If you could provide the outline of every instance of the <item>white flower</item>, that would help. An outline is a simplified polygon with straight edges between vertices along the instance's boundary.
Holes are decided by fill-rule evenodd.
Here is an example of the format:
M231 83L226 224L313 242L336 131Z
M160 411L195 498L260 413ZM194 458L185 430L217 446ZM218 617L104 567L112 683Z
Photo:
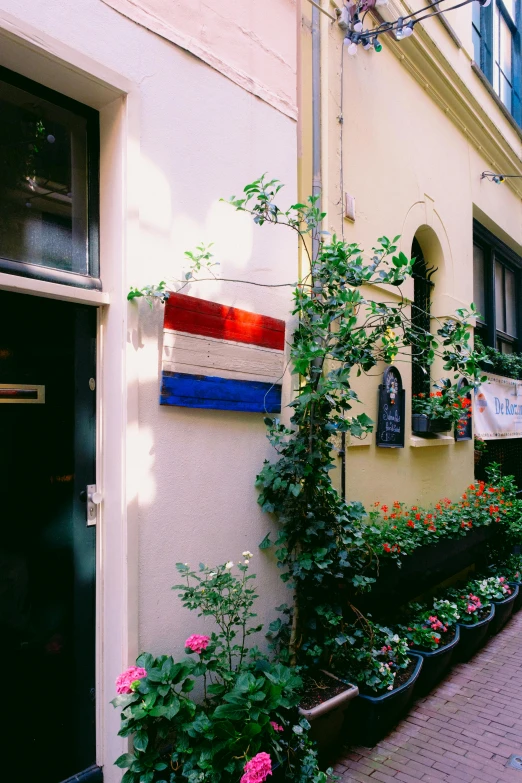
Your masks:
M245 558L252 558L253 556L253 554L247 550L242 553L242 556Z
M393 684L392 684L388 686L387 689L388 691L389 689L389 691L393 689Z
M210 572L209 574L209 578L212 578L216 576L216 572Z
M396 643L398 643L400 640L400 638L398 634L396 634L392 637L392 641Z
M247 559L245 559L244 562L245 565L249 565L249 560Z
M228 570L230 570L234 565L235 564L231 561L229 561L225 564L225 568Z

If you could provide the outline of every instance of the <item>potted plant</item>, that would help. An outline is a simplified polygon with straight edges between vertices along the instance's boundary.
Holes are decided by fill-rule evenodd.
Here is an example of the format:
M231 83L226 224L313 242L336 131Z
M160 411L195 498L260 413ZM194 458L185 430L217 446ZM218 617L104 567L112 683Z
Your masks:
M390 629L365 620L363 624L354 627L347 644L341 646L345 649L335 664L343 669L339 676L356 683L359 688L359 696L351 702L346 714L346 731L349 741L356 741L367 746L373 746L395 725L407 709L413 696L413 690L422 666L422 657L409 653L407 640L396 634Z
M303 683L293 668L268 659L256 646L246 646L250 636L263 629L252 622L256 616L252 609L257 596L251 583L255 576L248 571L252 553L244 552L238 566L231 562L211 568L201 564L197 572L185 564L176 564L184 583L176 586L185 607L213 621L208 635L194 633L185 640L186 658L176 661L166 654L158 657L145 653L117 679L117 696L113 703L121 712L120 736L133 738L132 752L125 753L116 760L116 765L126 770L121 783L161 783L209 779L216 783L244 780L265 781L275 769L280 780L306 779L316 783L326 783L327 774L319 770L315 751L307 736L310 724L297 714ZM198 699L191 696L196 684L200 693Z
M314 672L310 671L303 675L303 693L299 706L299 714L309 722L311 727L308 736L317 743L320 754L325 754L337 743L343 724L346 710L350 701L360 693L357 686L345 682L327 671L320 670Z
M471 387L463 384L458 388L454 387L449 379L444 378L439 380L434 386L434 391L413 395L412 402L412 431L417 434L438 433L450 430L454 423L457 428L461 428L463 419L471 417L471 401L466 395Z
M458 606L459 618L458 624L460 635L460 641L455 653L455 659L462 662L468 661L478 650L482 645L487 637L490 625L495 613L495 606L487 598L483 601L466 586L461 590L453 589L446 592L447 597Z
M510 587L520 587L522 580L522 556L519 554L512 554L507 557L499 564L491 564L489 569L493 574L505 576ZM522 592L520 588L513 605L513 613L518 612L522 606Z
M460 638L458 623L460 615L456 604L446 599L434 600L430 608L414 605L415 615L408 625L398 629L408 641L410 652L419 655L423 658L423 667L416 686L420 693L428 693L442 677L449 667Z
M507 579L503 576L495 576L478 580L470 583L471 590L482 600L491 601L495 607L495 614L489 628L491 634L495 634L499 632L508 621L513 611L515 601L519 593L519 586L509 586Z

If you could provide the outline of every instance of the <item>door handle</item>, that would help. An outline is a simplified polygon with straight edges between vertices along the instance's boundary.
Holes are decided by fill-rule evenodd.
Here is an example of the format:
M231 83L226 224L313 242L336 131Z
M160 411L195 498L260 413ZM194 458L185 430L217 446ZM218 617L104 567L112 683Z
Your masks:
M87 505L87 518L86 520L87 526L91 526L96 525L97 519L97 506L102 502L103 498L102 493L97 490L96 485L88 485L85 492Z

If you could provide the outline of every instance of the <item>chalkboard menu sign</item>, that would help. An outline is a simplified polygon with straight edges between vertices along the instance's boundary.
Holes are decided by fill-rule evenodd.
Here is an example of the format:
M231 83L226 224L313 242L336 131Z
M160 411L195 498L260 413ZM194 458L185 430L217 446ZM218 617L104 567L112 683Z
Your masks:
M455 441L464 441L473 439L472 424L472 398L471 391L469 391L461 396L468 401L463 408L461 416L454 426L454 435ZM457 388L458 390L467 385L467 379L461 378L458 383Z
M404 448L405 395L399 370L392 366L386 369L383 375L383 382L379 386L378 411L378 417L376 437L376 445L385 448Z

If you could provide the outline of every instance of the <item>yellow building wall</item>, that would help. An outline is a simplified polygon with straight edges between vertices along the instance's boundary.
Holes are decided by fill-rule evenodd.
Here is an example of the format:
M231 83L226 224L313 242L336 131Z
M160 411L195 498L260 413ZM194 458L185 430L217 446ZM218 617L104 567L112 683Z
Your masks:
M456 308L469 306L473 298L473 240L472 221L474 216L520 254L522 242L522 212L518 180L511 187L499 186L480 178L483 170L511 171L520 166L521 137L471 68L471 5L451 15L462 44L459 48L437 18L416 26L415 36L401 43L382 35L382 53L359 51L354 58L343 49L344 32L324 15L320 14L322 57L321 63L322 111L321 124L323 153L322 190L327 229L370 251L378 236L401 236L400 249L410 257L413 237L418 238L428 265L436 267L432 300L432 332L437 328L437 320L451 316ZM352 440L346 455L346 486L348 499L360 500L367 506L377 500L387 503L397 500L430 504L442 497L458 498L474 476L473 442L454 443L452 435L430 441L411 435L411 365L409 359L398 362L406 392L406 429L404 449L376 448L374 434L363 441ZM301 135L300 181L301 199L311 191L311 4L302 0L302 84L300 89ZM384 365L353 382L364 404L354 413L365 411L376 421L378 388ZM354 223L343 218L345 192L355 197L357 215ZM374 286L368 295L393 301L397 293L391 286ZM432 382L444 375L440 362L432 368ZM413 297L413 284L411 280L402 288L405 296ZM323 8L334 14L334 4L324 1Z

